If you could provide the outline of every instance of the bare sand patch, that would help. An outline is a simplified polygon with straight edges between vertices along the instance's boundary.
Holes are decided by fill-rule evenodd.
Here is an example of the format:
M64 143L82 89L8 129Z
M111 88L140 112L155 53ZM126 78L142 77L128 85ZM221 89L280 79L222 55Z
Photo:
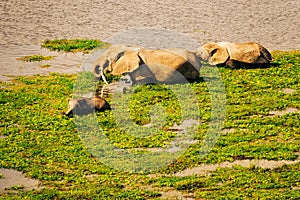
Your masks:
M167 190L169 191L160 192L162 193L162 197L161 195L160 199L171 199L169 200L174 199L187 200L191 200L195 199L194 197L195 195L191 193L189 194L182 194L180 191L176 190Z
M37 180L25 177L23 173L16 170L0 168L0 175L1 173L3 177L0 180L0 193L4 193L8 191L11 191L10 188L15 187L17 187L23 190L41 189L41 187L39 181Z
M233 162L225 162L217 164L202 165L192 168L181 171L174 174L176 176L182 177L194 175L208 175L212 172L216 170L218 168L231 168L237 165L239 166L246 167L256 166L256 167L272 169L283 166L284 165L295 164L299 162L300 162L299 156L298 159L293 161L283 160L279 161L269 160L254 160L256 159L251 160L247 159L248 160L236 160Z
M296 108L289 107L284 110L274 111L270 111L269 113L270 117L281 116L285 115L286 114L292 113L296 113L300 114L300 110Z
M285 88L279 91L282 92L286 94L291 94L295 92L296 92L296 90L289 88Z
M269 111L268 115L251 115L250 118L261 117L268 117L272 118L278 116L282 116L287 114L294 113L300 114L300 110L296 108L290 107L287 108L283 110L277 110Z
M227 129L223 129L222 132L224 134L232 133L238 130L243 131L248 131L248 129L239 129L233 128L229 128Z
M236 131L236 129L234 128L230 128L228 129L224 129L223 128L222 133L227 134L228 133L232 133Z

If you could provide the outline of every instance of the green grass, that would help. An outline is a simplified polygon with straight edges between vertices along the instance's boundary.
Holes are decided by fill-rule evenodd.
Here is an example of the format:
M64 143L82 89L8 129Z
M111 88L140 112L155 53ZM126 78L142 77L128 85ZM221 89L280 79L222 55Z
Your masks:
M272 170L253 167L247 168L237 166L231 169L227 168L218 169L209 176L210 177L204 176L174 177L163 177L154 179L150 181L154 188L165 187L172 187L180 191L187 193L195 193L195 197L200 199L204 198L205 199L294 199L299 198L300 191L299 190L299 182L300 176L299 171L300 163L292 165L288 165Z
M196 128L195 137L199 142L191 145L187 151L172 163L154 172L159 176L150 178L147 174L136 174L118 171L103 164L89 152L75 126L76 118L68 119L60 113L66 112L68 100L72 95L74 87L84 92L93 91L97 85L90 82L84 84L84 79L93 77L89 73L78 75L65 75L53 74L49 76L19 77L11 83L1 83L0 98L0 134L7 137L0 139L0 167L17 169L24 172L28 176L40 180L44 186L42 190L24 191L20 188L16 191L0 195L0 199L155 199L160 197L162 191L170 189L179 190L184 194L193 193L198 199L296 199L300 197L300 163L272 169L250 168L239 167L219 169L208 176L197 175L185 177L175 177L168 174L205 163L218 163L240 159L295 160L300 149L300 114L292 113L281 116L269 117L268 113L272 110L283 110L289 107L300 109L300 54L298 50L293 52L273 52L274 66L266 69L243 69L235 70L220 68L220 72L226 87L226 117L224 128L234 130L226 133L222 133L216 144L210 153L204 157L199 156L202 141L205 137L210 120L210 110L211 102L210 95L207 85L202 79L191 84L196 96L202 123ZM164 147L176 136L165 129L175 122L181 123L181 111L177 109L178 105L178 100L170 90L163 86L152 86L138 87L130 98L129 108L130 118L139 125L149 124L150 118L148 113L153 105L159 104L166 112L166 120L161 131L156 134L143 138L134 137L121 129L116 122L112 110L97 114L97 120L103 129L106 136L119 148L126 149L137 148L137 154L143 154L143 148ZM293 94L285 94L281 90L285 88L295 89ZM75 79L82 80L78 86L74 85ZM114 101L110 96L108 102ZM167 174L162 177L158 174Z
M109 44L101 41L100 40L82 39L59 39L55 40L46 40L42 42L42 47L45 48L46 48L52 51L56 51L73 52L81 52L88 53L92 51L93 49L98 48L105 48L109 46Z
M26 62L35 62L47 60L50 60L54 58L53 56L49 56L37 55L29 55L31 56L26 56L18 58L16 59L18 60Z

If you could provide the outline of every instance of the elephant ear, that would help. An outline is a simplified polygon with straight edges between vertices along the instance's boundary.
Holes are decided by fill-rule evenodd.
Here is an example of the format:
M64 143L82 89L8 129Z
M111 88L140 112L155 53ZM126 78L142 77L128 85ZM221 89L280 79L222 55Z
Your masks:
M261 45L259 45L259 50L261 54L261 55L265 60L265 62L271 62L273 60L272 57L271 53L264 47Z
M98 78L102 77L103 79L103 71L107 70L106 69L111 67L111 62L116 60L116 59L120 54L121 53L127 51L137 51L143 47L124 44L115 44L117 45L112 45L108 48L106 50L93 64L92 71L95 77Z
M138 51L134 51L128 50L130 51L124 51L118 54L114 60L112 62L108 70L109 71L110 71L112 75L121 75L125 73L131 72L135 70L139 67L140 61L140 59L138 55Z
M272 59L271 55L264 47L259 44L255 42L249 42L245 43L227 43L226 46L229 52L230 56L231 59L246 63L250 63L254 64L259 63L269 63Z
M101 57L94 62L92 67L92 71L95 77L98 78L102 77L103 73L103 70L108 66L109 62L105 56L103 56Z
M209 64L213 65L222 64L226 62L229 58L229 54L226 48L216 43L208 43L202 46L203 49L208 52L209 56L208 61Z

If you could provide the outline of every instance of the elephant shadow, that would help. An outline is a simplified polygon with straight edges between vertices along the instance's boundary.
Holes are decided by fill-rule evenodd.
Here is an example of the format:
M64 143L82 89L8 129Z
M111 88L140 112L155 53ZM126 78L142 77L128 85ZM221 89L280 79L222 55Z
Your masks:
M266 69L276 67L280 66L279 65L278 63L249 63L237 61L230 61L223 64L218 64L215 66L219 67L223 67L233 69Z

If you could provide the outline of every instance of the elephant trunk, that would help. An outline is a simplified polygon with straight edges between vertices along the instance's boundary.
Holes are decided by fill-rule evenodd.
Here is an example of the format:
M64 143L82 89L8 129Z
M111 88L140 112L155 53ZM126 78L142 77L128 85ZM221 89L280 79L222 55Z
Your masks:
M200 60L204 61L208 61L209 55L208 53L204 48L200 47L198 48L193 52L200 58Z

